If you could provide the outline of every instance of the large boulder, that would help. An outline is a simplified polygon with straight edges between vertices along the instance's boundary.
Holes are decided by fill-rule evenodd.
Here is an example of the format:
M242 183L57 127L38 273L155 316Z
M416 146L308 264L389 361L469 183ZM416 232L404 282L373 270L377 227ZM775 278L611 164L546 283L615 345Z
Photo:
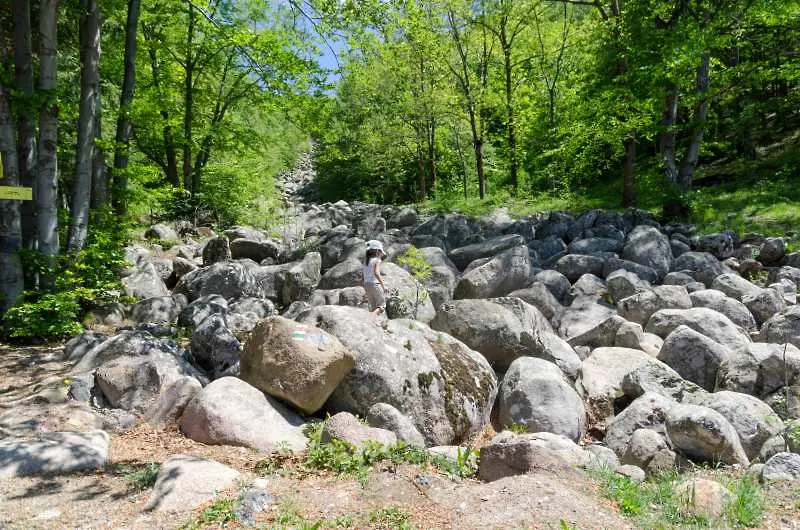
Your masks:
M581 449L575 442L563 436L545 432L517 434L507 431L503 431L495 436L490 443L481 448L479 464L479 477L485 481L494 481L504 477L525 474L536 470L555 471L585 466L589 461L589 454Z
M318 287L321 289L335 289L361 285L363 281L363 263L356 259L351 258L338 263L327 270L320 280Z
M521 357L511 363L501 383L498 395L498 419L500 426L505 427L517 424L524 425L528 432L548 432L565 436L577 442L585 432L586 424L586 413L581 399L555 364L538 358Z
M227 313L228 303L222 296L215 294L200 297L187 305L180 313L177 322L179 326L195 328L197 326L210 315L217 314L223 316Z
M603 299L595 296L581 296L574 299L570 305L566 307L560 319L558 329L558 334L565 339L569 341L574 338L584 334L599 326L609 318L616 314L615 309Z
M623 391L623 381L626 375L640 367L659 362L640 350L612 347L596 348L582 363L580 374L576 386L577 391L583 398L586 404L589 417L589 422L592 427L603 430L610 419L614 417L619 404L629 402Z
M734 249L734 238L731 233L726 232L703 235L697 238L694 244L698 250L709 253L718 259L722 260L732 256Z
M534 282L543 283L559 302L564 302L571 286L570 281L562 274L554 270L542 270L534 275Z
M706 308L692 308L683 310L677 309L667 309L658 311L651 316L647 323L645 330L664 338L680 325L684 325L706 336L733 351L746 347L751 342L747 333L732 322L725 316L713 310Z
M125 295L140 299L145 299L157 297L168 296L169 291L152 263L146 263L136 270L130 275L123 277L121 281Z
M107 461L110 443L110 438L105 431L96 430L87 432L55 432L43 434L38 439L20 439L10 438L0 442L0 478L6 479L17 476L47 475L72 473L99 470L103 468Z
M733 354L721 367L719 374L717 385L718 390L722 389L754 395L763 398L789 384L797 384L800 373L800 350L792 344L777 344L751 343L748 347Z
M425 448L425 440L414 424L408 417L391 405L384 403L376 403L368 411L366 418L367 423L371 426L390 431L394 433L398 441L416 447Z
M762 477L766 482L781 481L789 481L793 482L800 481L800 454L785 452L774 454L766 463L762 472Z
M678 404L674 400L654 392L647 392L632 402L609 423L605 433L604 443L615 452L618 456L622 457L628 449L630 438L637 430L644 429L652 430L661 435L665 434L665 423L668 411Z
M796 305L789 307L767 320L762 327L760 333L760 340L764 342L775 343L789 343L800 348L800 305Z
M247 296L258 298L264 298L264 290L254 273L253 267L247 266L241 262L231 261L222 261L189 273L182 277L174 289L174 294L185 294L190 302L204 296L216 294L226 299Z
M235 470L217 462L190 455L174 455L161 464L146 510L160 512L187 512L214 499L219 491L233 486L241 474Z
M159 429L166 429L177 424L186 407L203 387L197 378L185 376L179 378L162 389L149 409L145 412L144 416L147 422Z
M696 280L708 286L712 284L713 281L718 275L733 272L728 267L724 265L716 258L712 255L706 252L685 252L676 259L673 264L672 271L677 271L684 272L692 276Z
M438 308L441 304L451 300L459 279L459 272L447 257L443 250L437 247L423 247L418 250L431 266L431 275L423 283L430 296L434 308Z
M230 260L232 256L229 239L227 237L220 236L214 237L207 241L202 250L202 260L204 266L209 266L216 263Z
M571 283L576 281L585 274L591 274L597 276L602 275L604 260L602 257L594 255L572 254L568 254L558 259L554 266L554 269L565 276Z
M308 252L301 261L291 264L284 270L281 285L281 301L285 306L297 300L306 300L311 294L320 282L321 278L321 255L317 252Z
M503 296L513 291L528 286L532 281L532 268L531 259L528 248L524 246L518 246L505 251L492 258L487 262L467 272L463 275L456 288L453 297L457 299L472 298L487 298Z
M516 234L508 234L490 239L477 243L457 248L449 252L448 256L458 269L463 271L473 261L481 258L492 257L501 252L525 244L524 238Z
M752 314L755 320L756 325L760 327L771 318L785 309L787 304L779 290L771 288L764 288L757 295L743 297L742 302Z
M336 388L327 403L326 408L332 411L347 411L363 417L375 403L388 403L410 418L425 438L428 445L446 445L459 442L481 430L488 421L497 390L496 376L484 357L445 333L437 332L416 321L399 319L388 321L385 328L377 324L373 315L361 309L342 306L319 306L302 313L297 319L302 323L315 325L336 336L355 355L355 367Z
M389 293L386 310L388 318L412 318L427 323L433 319L436 313L431 297L425 288L406 270L391 262L386 262L381 265L381 273Z
M184 435L193 440L207 444L244 446L273 453L282 447L297 451L305 448L306 440L302 430L303 420L272 397L266 396L259 390L238 378L231 377L224 377L211 383L195 396L186 408L180 419L179 425Z
M624 319L642 325L646 324L654 312L664 309L687 309L692 307L692 302L685 287L681 286L663 285L655 287L651 290L646 290L622 299L617 302L618 313Z
M642 279L634 273L622 269L618 269L609 274L606 278L606 287L612 300L616 303L625 298L644 292L649 291L651 287L649 282Z
M220 315L210 315L195 328L191 335L191 351L197 363L212 374L215 378L220 376L227 370L238 363L241 355L241 343L228 327L225 318Z
M125 330L111 338L98 344L84 354L71 370L74 374L90 372L110 360L121 357L149 357L147 356L181 359L184 367L188 370L190 365L185 359L185 353L174 340L155 337L146 331L137 331Z
M757 296L762 289L735 273L726 273L718 275L709 286L713 289L721 291L730 297L740 301L747 296Z
M687 380L692 382L709 391L713 391L716 385L717 375L721 365L730 357L731 353L729 349L710 339L706 336L684 325L680 325L667 336L657 358L672 368Z
M676 371L662 362L658 362L642 366L630 372L624 376L622 384L623 393L629 398L636 398L648 392L653 392L680 401L685 400L695 394L706 394L704 390L697 385L685 379Z
M746 454L751 460L757 458L765 442L774 436L781 434L784 430L784 423L766 403L750 395L727 391L721 391L709 394L698 394L690 396L688 403L704 406L715 410L728 420L737 432L739 439Z
M277 316L270 316L256 325L245 344L240 363L240 378L266 393L290 403L308 415L320 409L338 384L354 366L354 358L348 349L335 337L318 328L305 325Z
M736 430L724 416L710 408L696 405L680 404L671 408L667 413L665 425L667 435L673 447L682 452L691 459L700 462L718 462L731 465L738 464L745 466L749 465L749 460L741 444Z
M132 320L139 323L150 323L162 325L170 325L174 323L186 305L186 299L182 296L162 296L160 297L150 298L137 302L133 307L131 313Z
M513 291L507 296L512 297L516 297L537 308L553 325L557 325L564 310L564 308L544 283L536 282L529 287Z
M657 272L659 280L671 270L672 260L672 250L668 238L657 229L651 226L641 225L636 227L629 233L622 253L622 257L633 262L650 267Z
M256 240L245 238L239 238L230 241L230 254L233 259L249 259L259 263L268 258L277 259L281 251L280 245L272 241L266 240Z
M433 329L444 332L458 339L471 348L481 353L492 365L505 368L516 358L523 355L533 355L534 336L539 332L552 332L550 325L534 307L519 301L519 307L524 311L515 311L515 307L508 307L499 302L503 299L489 300L466 299L453 301L442 305L431 323ZM539 318L529 316L538 314Z
M718 312L726 316L736 325L748 331L752 331L757 329L757 324L749 309L741 302L728 296L721 291L714 289L705 289L693 292L689 295L694 307L704 307Z

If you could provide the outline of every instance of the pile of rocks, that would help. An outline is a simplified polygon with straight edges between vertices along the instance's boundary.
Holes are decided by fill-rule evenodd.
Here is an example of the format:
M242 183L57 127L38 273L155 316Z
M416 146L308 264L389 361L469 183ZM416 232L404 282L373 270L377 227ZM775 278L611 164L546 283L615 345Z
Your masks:
M334 414L323 436L359 444L368 439L441 448L467 442L492 420L499 435L481 451L480 474L486 481L539 468L604 464L633 477L682 467L688 461L750 466L770 478L798 478L800 455L786 451L795 440L785 437L785 420L800 413L800 306L796 305L800 254L787 252L785 239L720 233L698 236L693 225L660 225L646 212L592 210L576 216L557 211L515 219L502 209L480 219L454 213L425 216L413 209L359 203L305 204L295 182L285 196L297 213L290 237L277 238L250 227L234 227L219 236L206 229L190 237L157 225L148 232L158 239L177 241L168 250L146 243L129 247L125 292L140 299L134 306L105 308L94 315L94 322L119 328L111 337L87 331L70 341L64 352L75 364L69 395L95 408L121 409L163 428L177 424L186 436L205 443L242 445L272 452L283 445L300 451L305 445L303 425L311 415ZM370 315L360 282L365 240L381 239L389 256L382 269L391 294L387 321ZM432 274L420 281L394 261L413 245L432 267ZM175 343L183 329L189 338L188 349ZM350 414L367 418L370 428L354 421Z

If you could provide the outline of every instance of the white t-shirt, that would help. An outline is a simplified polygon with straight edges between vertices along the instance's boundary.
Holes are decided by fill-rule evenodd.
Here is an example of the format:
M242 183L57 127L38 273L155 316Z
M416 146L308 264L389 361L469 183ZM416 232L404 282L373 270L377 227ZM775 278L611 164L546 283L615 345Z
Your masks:
M380 257L375 257L370 259L368 263L364 265L363 269L363 273L364 283L379 283L374 273L374 269L376 265L382 261Z

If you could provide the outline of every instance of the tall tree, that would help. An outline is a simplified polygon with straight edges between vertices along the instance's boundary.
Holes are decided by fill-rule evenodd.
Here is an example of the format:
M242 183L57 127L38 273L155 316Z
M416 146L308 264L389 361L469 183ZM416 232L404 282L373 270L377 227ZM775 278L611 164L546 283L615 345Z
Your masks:
M83 248L87 234L95 156L94 152L99 94L100 26L100 10L96 0L81 0L81 12L79 33L81 65L81 84L78 121L75 172L72 199L72 216L68 246L68 250L74 252L79 251Z
M58 0L41 0L39 14L39 39L40 87L43 102L40 112L39 122L40 126L36 205L38 213L38 231L39 251L46 256L52 258L59 253L57 197L58 177L57 152L58 146L58 119L59 111L56 92L57 56L57 22ZM52 282L52 278L45 278L45 282Z
M131 126L131 106L133 101L135 89L138 22L140 7L140 0L128 0L125 35L124 70L116 129L113 177L114 181L114 206L117 214L121 216L126 213L127 191L128 185L127 170L129 157Z
M22 264L18 252L21 247L21 218L19 201L0 199L0 316L19 299L24 287ZM0 157L2 161L0 180L1 186L18 186L20 181L15 127L10 105L10 95L8 89L12 64L11 55L5 45L6 37L2 22L0 24Z
M199 191L192 188L192 128L194 117L194 99L195 69L197 57L193 52L194 40L196 28L196 16L194 3L188 0L188 21L186 31L186 35L184 67L185 72L184 79L184 99L183 148L183 184L185 189L191 191Z
M14 55L14 69L15 85L22 103L17 110L18 154L20 178L22 186L33 188L35 196L37 175L36 166L37 154L36 131L36 115L33 95L34 87L32 57L31 0L12 0ZM37 213L34 201L24 201L21 206L23 247L34 250L38 245L38 228Z

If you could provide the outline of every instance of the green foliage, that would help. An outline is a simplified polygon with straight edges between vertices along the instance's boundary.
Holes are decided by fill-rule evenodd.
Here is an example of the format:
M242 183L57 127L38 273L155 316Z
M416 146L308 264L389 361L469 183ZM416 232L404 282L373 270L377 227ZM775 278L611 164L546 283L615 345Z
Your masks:
M188 522L181 527L182 530L198 530L207 526L213 525L222 526L237 521L236 510L239 503L236 499L228 498L219 498L210 505L206 507L198 518Z
M727 486L731 493L730 499L724 508L724 514L720 520L712 520L689 513L682 501L675 494L675 486L690 477L673 473L665 473L640 484L607 468L596 468L591 472L594 479L599 482L602 494L616 503L622 513L634 519L638 528L675 528L716 526L729 527L751 527L759 525L763 519L764 501L763 494L757 481L749 477L729 477L721 475L716 479Z
M372 442L367 442L361 450L337 439L328 444L321 441L322 423L309 426L306 458L302 466L308 471L315 470L326 470L342 475L354 476L360 480L364 480L375 465L382 462L389 462L395 465L403 463L431 465L447 475L457 477L472 477L477 473L477 467L470 448L461 449L456 461L428 451L401 443L388 447Z
M128 485L132 489L138 492L153 488L155 484L159 469L159 464L156 462L150 462L146 464L134 466L132 465L125 465L119 466L118 471L122 473L122 478Z
M524 434L528 432L527 424L519 423L515 423L505 426L505 429L517 434Z
M414 527L410 523L410 516L404 511L396 505L390 505L374 511L368 517L368 522L381 528L389 528L395 530L410 530Z
M61 255L54 264L36 252L26 252L22 254L25 269L28 274L38 274L41 278L54 278L52 290L26 291L23 302L7 311L3 321L3 334L12 340L51 340L69 337L83 330L81 323L86 312L99 305L124 300L118 276L120 270L125 264L124 253L125 233L110 217L102 216L95 221L97 226L89 235L86 246L78 253Z
M429 279L432 273L432 267L420 250L414 246L410 246L400 255L395 259L396 263L405 269L418 281L422 283Z

